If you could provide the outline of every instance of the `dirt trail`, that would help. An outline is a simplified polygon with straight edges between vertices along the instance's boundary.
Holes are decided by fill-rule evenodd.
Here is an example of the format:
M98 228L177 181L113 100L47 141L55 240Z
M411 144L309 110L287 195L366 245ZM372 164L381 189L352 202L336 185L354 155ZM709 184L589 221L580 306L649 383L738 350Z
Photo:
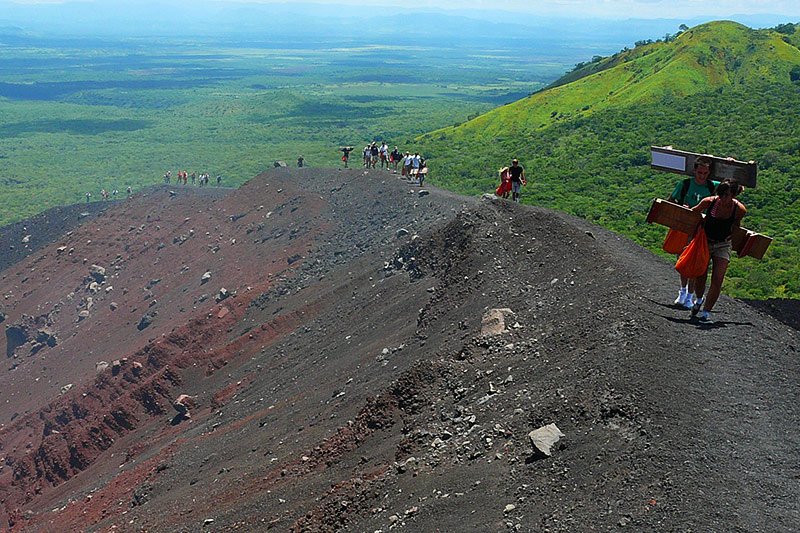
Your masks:
M59 343L31 352L30 342L17 347L0 377L8 387L0 439L3 518L15 531L76 530L159 531L371 531L616 530L651 531L795 531L800 523L797 331L740 302L722 296L712 325L701 325L670 304L676 279L672 267L629 241L593 225L553 211L413 187L387 171L278 168L217 199L158 191L110 210L75 230L70 246L82 247L74 262L56 251L61 239L0 273L7 323L42 316ZM97 305L80 321L75 303L88 295L88 266L104 257L108 266ZM564 434L547 457L535 452L528 433L552 423ZM507 307L505 331L492 337L481 334L485 312ZM181 394L191 395L190 418L178 421L172 403ZM104 291L109 284L129 290L112 312ZM121 360L119 367L96 371L96 360ZM85 243L99 230L104 230L100 249ZM141 315L154 311L151 324L137 330ZM223 285L232 295L215 302Z

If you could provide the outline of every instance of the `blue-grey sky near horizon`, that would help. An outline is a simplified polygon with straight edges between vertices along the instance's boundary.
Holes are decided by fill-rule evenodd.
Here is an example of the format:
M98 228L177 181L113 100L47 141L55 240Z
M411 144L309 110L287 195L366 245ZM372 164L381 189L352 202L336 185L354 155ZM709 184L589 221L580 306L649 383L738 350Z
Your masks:
M434 3L424 0L405 0L401 2L394 0L305 0L305 4L369 6L403 9L428 10L434 8L445 10L509 11L542 16L625 18L642 18L646 19L692 17L702 16L723 18L727 16L765 14L800 18L800 2L796 0L719 0L715 1L699 0L438 0ZM4 12L22 6L64 4L98 4L106 8L118 3L131 3L123 0L0 0L0 7ZM286 6L293 3L271 0L215 0L215 3L235 5L258 4L282 4ZM191 0L181 0L171 3L182 5L189 11L198 3ZM0 19L5 17L0 12Z

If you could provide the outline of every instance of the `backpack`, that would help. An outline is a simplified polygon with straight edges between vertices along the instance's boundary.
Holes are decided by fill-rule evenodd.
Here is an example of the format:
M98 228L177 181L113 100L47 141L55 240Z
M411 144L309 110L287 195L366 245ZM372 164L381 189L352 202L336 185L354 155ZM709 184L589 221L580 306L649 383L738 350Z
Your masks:
M692 178L686 178L683 182L679 198L676 199L679 205L684 205L685 198L691 183ZM710 195L713 195L715 191L715 187L710 179L706 182Z

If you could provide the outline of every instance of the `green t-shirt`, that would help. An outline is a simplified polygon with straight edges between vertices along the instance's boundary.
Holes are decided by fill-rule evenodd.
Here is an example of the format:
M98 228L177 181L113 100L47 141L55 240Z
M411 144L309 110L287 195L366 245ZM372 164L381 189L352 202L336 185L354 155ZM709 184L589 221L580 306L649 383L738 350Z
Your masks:
M707 184L698 185L694 178L690 178L690 183L684 200L684 204L693 207L699 203L703 198L714 195L710 192ZM671 199L679 200L684 180L677 181L677 183L671 195ZM715 189L719 182L709 180Z

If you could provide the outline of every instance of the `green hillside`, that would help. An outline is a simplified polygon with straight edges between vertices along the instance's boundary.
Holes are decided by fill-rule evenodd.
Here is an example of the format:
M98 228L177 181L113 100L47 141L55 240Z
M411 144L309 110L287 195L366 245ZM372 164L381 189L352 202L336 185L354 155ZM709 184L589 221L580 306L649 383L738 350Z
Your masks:
M649 169L649 145L672 145L681 149L759 160L761 170L758 189L746 191L742 198L750 210L745 225L776 238L764 261L734 260L725 289L730 295L756 297L800 297L800 206L796 203L800 192L800 121L796 111L800 106L800 35L793 25L781 31L753 30L732 22L714 22L690 29L669 42L648 43L586 65L541 92L488 113L461 125L436 131L417 139L431 159L431 174L437 183L466 193L490 192L496 184L496 170L516 155L525 167L530 181L522 201L566 210L626 234L656 250L665 230L642 223L652 197L668 195L677 178Z

